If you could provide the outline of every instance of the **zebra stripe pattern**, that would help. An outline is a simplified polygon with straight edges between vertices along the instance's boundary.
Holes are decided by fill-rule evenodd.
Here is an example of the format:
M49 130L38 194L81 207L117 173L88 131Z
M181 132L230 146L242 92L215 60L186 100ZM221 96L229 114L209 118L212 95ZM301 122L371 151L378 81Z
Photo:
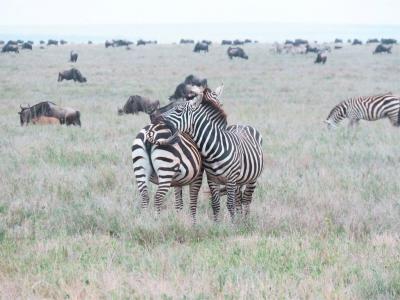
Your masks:
M328 128L335 127L344 119L346 118L350 119L350 126L358 124L359 120L375 121L384 118L388 118L393 126L400 126L400 98L395 96L390 93L389 93L367 97L357 97L348 99L340 103L333 108L325 121L328 125Z
M170 121L178 130L188 133L193 139L204 158L203 164L207 173L207 178L212 197L212 206L215 220L218 221L220 208L219 197L219 185L226 185L228 197L227 204L231 217L234 218L236 201L242 185L246 185L241 201L244 207L246 216L249 212L249 208L257 180L263 169L262 137L258 131L250 126L235 125L228 128L226 116L218 101L223 89L218 89L214 92L207 88L192 87L192 91L198 95L192 100L177 104L167 110L161 108L158 114L154 119Z
M154 204L157 212L160 212L166 193L170 187L175 187L175 208L180 211L183 207L182 192L182 186L190 185L190 210L193 223L196 223L196 214L198 194L201 186L203 169L202 164L202 157L192 139L186 134L179 134L179 137L169 144L163 144L163 141L171 138L171 132L168 126L162 123L145 126L139 133L133 143L132 148L132 155L133 169L142 201L141 206L144 208L148 207L149 201L148 185L149 181L158 185L154 200Z

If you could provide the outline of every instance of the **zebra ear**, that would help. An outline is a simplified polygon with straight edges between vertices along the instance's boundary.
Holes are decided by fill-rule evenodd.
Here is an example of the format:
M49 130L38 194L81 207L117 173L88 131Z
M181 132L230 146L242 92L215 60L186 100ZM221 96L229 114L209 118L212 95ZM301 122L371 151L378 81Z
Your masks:
M224 86L223 82L221 85L222 86L217 87L215 90L216 96L217 94L217 99L220 100L220 98L223 92Z

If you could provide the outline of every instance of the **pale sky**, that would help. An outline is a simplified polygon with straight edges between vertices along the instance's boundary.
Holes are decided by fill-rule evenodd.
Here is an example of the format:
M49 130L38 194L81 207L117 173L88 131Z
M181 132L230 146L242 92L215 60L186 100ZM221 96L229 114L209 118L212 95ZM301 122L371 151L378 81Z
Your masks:
M194 1L186 0L60 0L0 0L0 26L15 25L46 25L61 24L65 25L112 24L165 23L239 22L277 22L343 24L371 24L378 25L385 24L389 25L400 24L400 0L245 0L198 0Z

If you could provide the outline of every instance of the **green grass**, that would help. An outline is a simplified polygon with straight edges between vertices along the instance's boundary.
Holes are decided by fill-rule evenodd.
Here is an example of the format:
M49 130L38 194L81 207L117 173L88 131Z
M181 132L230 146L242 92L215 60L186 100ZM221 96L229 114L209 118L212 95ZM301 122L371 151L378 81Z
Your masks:
M322 122L334 105L348 97L391 91L398 94L400 51L395 47L393 55L372 55L372 46L348 47L331 53L325 66L313 65L314 56L272 55L267 44L244 46L250 60L229 60L222 46L213 45L209 54L194 54L190 46L162 45L122 49L106 49L100 45L69 45L0 56L0 237L0 298L76 298L249 299L254 298L277 299L396 299L400 297L400 189L398 177L400 132L387 121L362 122L358 128L348 129L346 124L334 131L328 131ZM172 190L167 195L167 209L158 217L152 207L147 212L139 209L140 200L131 166L131 144L138 131L149 122L147 115L119 117L117 111L131 95L138 94L167 103L176 85L190 73L206 78L213 89L223 81L225 88L222 98L229 123L251 124L260 130L264 138L265 168L254 195L250 218L231 224L223 198L221 223L214 224L207 194L200 192L197 226L192 227L188 210L188 190L184 192L185 208L182 213L175 213ZM33 104L44 99L81 110L82 128L41 126L20 127L18 113L20 104ZM89 83L57 82L57 73L72 66L67 62L71 48L80 53L77 65Z

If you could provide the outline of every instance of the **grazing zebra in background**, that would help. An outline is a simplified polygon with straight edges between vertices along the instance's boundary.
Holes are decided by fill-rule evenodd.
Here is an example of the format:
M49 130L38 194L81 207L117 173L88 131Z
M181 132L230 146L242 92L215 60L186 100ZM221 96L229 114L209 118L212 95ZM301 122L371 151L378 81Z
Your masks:
M257 179L263 170L262 136L254 127L237 125L227 129L227 118L219 103L218 99L222 92L222 87L218 88L213 93L209 88L197 87L191 87L191 92L195 94L195 99L157 110L151 117L153 122L169 120L179 131L188 133L193 139L200 151L204 160L203 164L207 174L207 178L212 197L212 205L214 220L218 221L220 206L219 185L226 185L228 197L227 204L232 220L234 217L236 200L239 187L246 185L241 201L243 204L246 216L249 212L250 206Z
M384 94L367 97L357 97L348 99L340 103L333 108L324 122L328 124L328 128L336 127L339 122L346 118L350 119L349 125L352 126L358 123L360 119L372 121L388 117L393 126L400 126L400 98L389 93Z
M184 133L179 134L175 131L174 135L171 132L171 126L166 122L156 124L152 124L145 127L140 131L133 143L132 148L132 154L133 168L141 197L143 209L149 206L148 182L150 181L158 185L154 202L157 212L160 212L163 200L168 190L171 186L175 187L175 208L180 211L183 207L182 192L182 186L186 185L190 185L190 210L193 223L196 223L196 214L198 193L202 182L202 175L203 171L201 154L199 152L190 136ZM168 139L168 144L164 143Z

